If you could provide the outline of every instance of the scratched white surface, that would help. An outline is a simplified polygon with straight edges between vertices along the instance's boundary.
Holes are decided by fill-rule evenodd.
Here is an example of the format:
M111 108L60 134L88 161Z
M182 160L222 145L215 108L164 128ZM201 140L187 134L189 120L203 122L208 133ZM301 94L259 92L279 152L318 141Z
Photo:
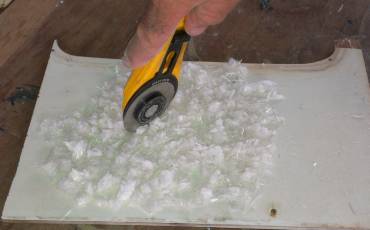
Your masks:
M226 219L210 220L203 218L148 218L130 210L118 211L96 207L81 208L70 213L71 205L64 194L38 173L38 163L42 154L38 151L43 143L32 139L32 132L45 114L63 112L65 108L76 107L96 94L96 86L112 76L112 70L119 60L85 58L69 56L54 46L39 97L18 167L2 216L3 220L23 220L41 222L73 222L122 224L126 223L157 224L175 224L236 227L279 228L310 227L337 227L370 228L370 117L369 88L361 51L354 49L339 49L329 58L320 62L302 65L265 65L247 64L251 80L272 80L278 83L279 92L287 98L277 105L277 109L286 120L285 124L280 128L275 140L277 148L273 161L274 166L271 176L267 179L260 193L253 203L253 207L246 212ZM221 63L201 63L206 66L224 65ZM273 218L270 214L270 209L275 209L277 213Z

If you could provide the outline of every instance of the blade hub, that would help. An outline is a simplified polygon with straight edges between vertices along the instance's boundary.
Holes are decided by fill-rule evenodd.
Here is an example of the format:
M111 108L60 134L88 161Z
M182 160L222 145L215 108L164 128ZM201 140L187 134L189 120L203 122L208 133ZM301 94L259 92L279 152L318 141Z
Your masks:
M158 95L154 95L148 99L143 102L141 106L138 106L138 108L136 114L137 121L142 125L146 124L150 122L154 119L162 114L165 108L167 101L165 97L159 93L156 94Z
M125 109L123 115L124 125L127 130L133 132L140 126L145 125L149 123L157 117L162 115L167 108L170 102L176 94L177 84L177 79L171 76L170 77L160 78L154 79L148 82L141 87L136 93L130 101Z

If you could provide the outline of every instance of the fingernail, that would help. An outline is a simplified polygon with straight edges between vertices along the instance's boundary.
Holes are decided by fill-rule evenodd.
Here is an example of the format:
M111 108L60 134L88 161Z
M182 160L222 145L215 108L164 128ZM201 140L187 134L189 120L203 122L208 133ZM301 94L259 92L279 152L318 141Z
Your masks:
M125 49L124 55L121 59L122 65L126 68L131 69L129 59L128 59L126 50Z
M199 35L205 31L207 27L194 27L189 30L189 34L192 36L197 36Z

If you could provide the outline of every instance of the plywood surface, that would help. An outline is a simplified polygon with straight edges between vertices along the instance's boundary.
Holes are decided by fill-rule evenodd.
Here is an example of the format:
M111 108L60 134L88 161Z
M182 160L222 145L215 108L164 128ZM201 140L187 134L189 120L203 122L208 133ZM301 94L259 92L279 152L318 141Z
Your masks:
M3 8L10 4L12 0L1 0L0 3L0 8Z
M49 94L67 90L69 94L79 95L76 103L88 102L88 97L98 89L94 86L99 84L112 74L112 69L120 60L99 59L71 57L61 52L56 46L52 54L44 80L48 88L42 88L35 110L15 179L8 197L2 218L6 220L20 220L40 222L59 222L120 224L133 223L156 225L176 224L239 227L270 227L274 228L295 227L337 227L370 228L370 167L370 146L368 142L370 135L370 120L369 91L365 69L361 51L356 49L339 49L329 58L320 62L303 65L248 65L251 80L272 80L278 83L279 90L287 98L277 106L278 111L286 118L286 123L280 129L276 138L277 150L274 159L274 167L272 176L266 179L264 188L254 203L255 208L245 216L235 220L214 220L196 219L192 220L147 218L140 216L125 217L124 213L115 215L115 220L105 210L96 208L86 212L73 211L66 216L66 211L70 210L58 191L42 178L36 177L38 154L32 143L32 132L37 125L41 114L47 114L48 109L62 111L73 105L63 102L64 95ZM53 109L48 97L57 97L61 104ZM77 86L70 86L72 81L86 82ZM206 66L217 66L223 63L201 63ZM67 59L71 64L63 65ZM81 91L87 93L82 96Z

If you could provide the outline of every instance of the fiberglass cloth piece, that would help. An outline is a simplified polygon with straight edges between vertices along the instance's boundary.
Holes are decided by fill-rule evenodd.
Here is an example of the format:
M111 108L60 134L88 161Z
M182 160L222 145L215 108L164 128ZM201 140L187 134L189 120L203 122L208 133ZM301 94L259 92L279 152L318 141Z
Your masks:
M106 82L100 89L101 95L93 98L89 104L72 114L65 114L56 119L43 121L40 127L40 134L47 142L49 155L44 161L41 168L55 185L69 196L76 200L76 205L82 207L91 204L106 208L119 209L123 207L134 207L152 217L165 209L178 210L184 214L205 208L210 208L207 214L209 219L230 217L233 212L242 212L247 210L263 184L263 178L270 172L275 147L273 140L278 128L284 121L277 113L272 105L284 97L277 93L277 85L270 81L248 82L248 69L232 59L227 66L205 69L194 63L185 64L177 95L163 116L154 120L149 126L140 127L135 134L124 131L120 107L122 88L129 75L117 73L117 78Z

